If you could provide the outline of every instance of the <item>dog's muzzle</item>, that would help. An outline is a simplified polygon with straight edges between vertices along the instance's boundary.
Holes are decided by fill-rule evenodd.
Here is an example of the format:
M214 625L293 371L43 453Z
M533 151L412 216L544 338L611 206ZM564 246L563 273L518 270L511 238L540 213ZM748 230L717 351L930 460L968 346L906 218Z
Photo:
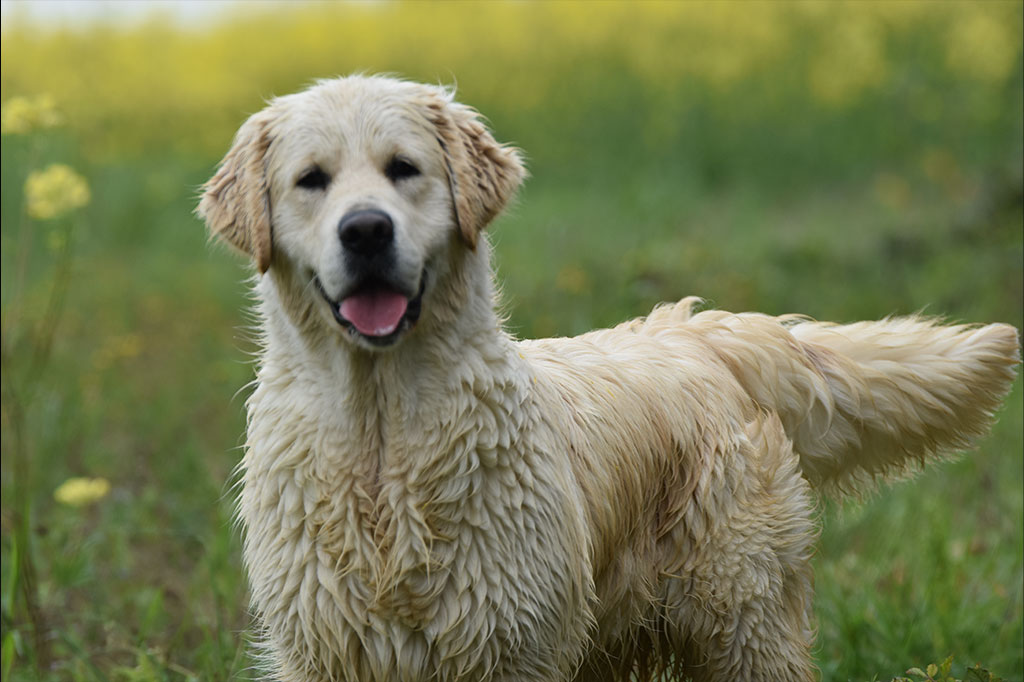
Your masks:
M347 213L338 223L338 234L344 254L345 266L356 283L335 300L328 294L318 277L314 278L316 288L329 304L336 320L352 334L375 346L387 346L393 343L419 319L426 282L426 274L421 272L417 291L399 282L395 273L394 224L387 213L373 208Z

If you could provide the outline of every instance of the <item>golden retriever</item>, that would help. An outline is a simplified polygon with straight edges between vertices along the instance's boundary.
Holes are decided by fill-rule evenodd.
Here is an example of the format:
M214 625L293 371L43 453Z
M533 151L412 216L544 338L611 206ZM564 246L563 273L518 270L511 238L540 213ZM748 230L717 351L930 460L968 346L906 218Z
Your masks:
M694 298L657 308L647 317L573 338L519 341L507 334L496 311L490 247L482 231L512 196L525 175L519 152L496 142L475 113L442 88L381 77L354 76L321 82L303 92L275 99L244 123L197 209L213 234L253 257L262 346L249 417L238 512L263 658L272 677L288 682L318 680L376 682L675 680L813 680L810 557L816 534L816 491L862 490L881 476L904 474L983 435L1015 376L1019 337L1011 326L945 326L914 317L840 326L787 317L694 310Z

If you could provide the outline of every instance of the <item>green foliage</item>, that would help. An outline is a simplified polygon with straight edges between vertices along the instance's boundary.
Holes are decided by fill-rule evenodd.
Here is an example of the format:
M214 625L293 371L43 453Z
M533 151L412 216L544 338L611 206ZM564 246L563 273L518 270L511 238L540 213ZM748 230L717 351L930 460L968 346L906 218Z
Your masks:
M1022 178L1024 89L1020 3L496 3L242 5L226 21L187 27L168 21L46 29L5 17L0 75L4 105L20 95L51 94L64 126L3 137L0 250L6 376L24 383L33 357L45 357L31 378L31 402L3 398L0 670L5 680L227 680L251 675L243 641L247 600L232 512L232 469L239 460L246 384L251 378L245 274L237 258L209 245L193 210L197 194L242 119L269 95L293 91L312 79L360 69L459 84L459 97L488 114L498 137L525 148L532 174L518 203L491 230L510 325L521 336L573 334L644 313L657 302L695 293L724 309L803 313L841 321L922 310L960 320L1024 323ZM982 661L1010 681L1024 682L1024 470L1024 403L1019 383L979 451L863 501L825 507L816 570L817 659L825 680L886 679L909 664L954 652L959 660ZM30 170L66 162L86 179L92 199L71 218L27 221L24 190ZM70 507L53 498L59 485L74 477L107 479L110 493L87 506ZM15 410L23 405L28 485L14 486ZM65 255L69 284L53 326L41 325ZM987 680L980 668L936 668L935 675ZM35 594L37 619L27 617L27 593ZM28 323L12 336L11 310ZM34 588L26 593L25 567L35 572Z
M915 667L907 670L907 674L914 677L895 677L892 682L1004 682L1002 678L995 675L978 665L967 669L962 680L954 676L952 671L953 665L953 656L949 656L939 665L929 664L925 670Z

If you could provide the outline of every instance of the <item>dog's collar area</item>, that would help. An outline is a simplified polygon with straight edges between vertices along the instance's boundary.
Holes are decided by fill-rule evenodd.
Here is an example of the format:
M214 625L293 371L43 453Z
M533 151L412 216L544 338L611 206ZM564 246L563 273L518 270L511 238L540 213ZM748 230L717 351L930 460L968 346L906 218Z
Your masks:
M391 332L379 335L365 333L359 329L355 323L347 318L342 311L345 298L338 302L329 296L318 277L314 275L313 280L315 287L323 298L327 302L336 321L351 335L365 341L371 345L382 348L394 344L403 333L415 325L420 316L422 308L422 300L426 286L427 274L423 272L420 278L420 286L416 295L407 301L404 311ZM395 293L394 288L382 282L371 280L361 285L348 296L354 296L368 292L385 292Z

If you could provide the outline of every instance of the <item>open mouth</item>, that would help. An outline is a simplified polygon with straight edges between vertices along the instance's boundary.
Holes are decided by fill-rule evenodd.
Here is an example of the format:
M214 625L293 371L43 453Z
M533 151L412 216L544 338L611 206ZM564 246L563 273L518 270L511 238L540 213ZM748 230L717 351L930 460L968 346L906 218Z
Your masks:
M369 279L338 301L331 298L324 289L318 277L314 277L314 282L321 295L329 304L336 321L354 335L358 335L374 346L383 346L393 344L402 333L413 326L419 318L426 279L425 273L421 278L419 290L412 299L385 282Z

